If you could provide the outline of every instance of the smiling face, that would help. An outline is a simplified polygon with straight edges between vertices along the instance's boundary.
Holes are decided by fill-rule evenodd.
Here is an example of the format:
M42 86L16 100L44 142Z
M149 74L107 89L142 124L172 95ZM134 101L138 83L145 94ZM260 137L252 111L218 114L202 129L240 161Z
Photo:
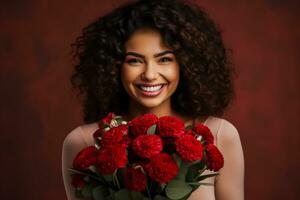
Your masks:
M176 58L172 50L166 47L163 43L160 33L154 30L148 29L139 29L133 34L125 44L126 53L125 55L125 59L122 65L121 76L122 83L130 98L130 102L148 109L150 109L161 106L166 106L170 107L170 97L175 91L179 82L179 65L176 60Z

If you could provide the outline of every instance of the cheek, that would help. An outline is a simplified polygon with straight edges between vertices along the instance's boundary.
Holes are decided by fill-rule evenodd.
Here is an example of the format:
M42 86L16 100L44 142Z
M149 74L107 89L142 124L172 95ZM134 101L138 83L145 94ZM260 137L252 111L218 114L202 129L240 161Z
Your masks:
M122 66L121 73L121 79L123 83L123 84L129 81L130 79L130 73L127 67L126 66Z
M129 84L135 80L137 76L137 71L127 66L122 66L121 73L121 79L124 85L125 84Z
M174 82L178 82L179 80L180 73L179 71L179 67L177 66L171 66L170 68L166 69L165 73L167 76L169 80L170 81Z

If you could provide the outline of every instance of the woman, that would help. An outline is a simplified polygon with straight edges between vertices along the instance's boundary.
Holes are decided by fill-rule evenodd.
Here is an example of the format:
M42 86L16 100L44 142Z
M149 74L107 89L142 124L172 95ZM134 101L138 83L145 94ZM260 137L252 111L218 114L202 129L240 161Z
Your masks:
M177 0L142 0L131 4L125 5L98 19L83 29L82 35L78 37L74 45L76 50L74 56L79 59L71 79L73 86L79 89L79 94L84 97L84 124L73 129L66 137L63 144L62 161L63 178L66 191L69 200L76 200L71 184L70 175L66 169L72 167L72 161L77 153L86 146L94 144L92 135L98 127L97 122L109 112L113 112L128 121L141 114L152 113L158 116L169 115L179 117L184 121L186 126L192 123L201 122L207 125L211 129L214 136L214 142L224 156L224 167L219 171L219 175L205 180L206 185L202 185L190 195L189 200L203 199L208 200L244 200L244 161L242 147L237 129L228 121L221 117L234 97L233 82L233 69L227 58L228 51L224 48L220 32L214 23L199 7ZM211 173L207 169L204 173Z

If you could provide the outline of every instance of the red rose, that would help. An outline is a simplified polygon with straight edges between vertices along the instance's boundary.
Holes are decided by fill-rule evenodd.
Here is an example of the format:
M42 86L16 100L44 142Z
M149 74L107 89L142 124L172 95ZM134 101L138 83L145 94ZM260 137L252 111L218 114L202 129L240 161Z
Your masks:
M136 192L141 192L145 190L146 188L147 183L147 179L145 175L141 170L140 168L127 168L124 175L124 179L125 187L129 190L138 191Z
M136 137L140 135L145 135L147 132L148 128L157 123L158 119L154 114L149 113L137 117L128 122L128 125L130 129L130 131L134 137Z
M158 122L157 125L158 134L162 137L173 137L177 138L183 135L184 134L185 126L183 121L176 117L172 116L162 116L164 117L160 117Z
M203 136L201 137L207 142L205 143L213 144L214 138L214 137L209 128L203 124L201 123L197 123L193 129L194 130L196 134Z
M115 146L110 146L106 148L100 149L98 154L97 161L97 166L101 174L112 174L117 168L121 168L125 166L127 163L127 158L126 149L124 146L120 145L113 145Z
M199 160L203 159L202 158L202 152L203 150L201 142L197 140L197 139L190 135L185 135L175 140L176 150L182 159L184 161L189 162Z
M176 162L169 154L165 153L160 153L162 154L158 154L150 158L150 162L149 163L145 165L145 170L146 168L147 173L151 179L157 182L162 183L166 183L175 178L179 170L178 166L177 166Z
M134 139L132 143L132 147L135 153L139 156L143 158L149 158L155 155L160 153L162 151L163 147L162 139L159 136L155 135L141 135Z
M82 170L87 168L92 165L96 164L97 160L97 150L95 146L89 146L83 149L78 153L73 161L73 167L76 169Z
M127 140L125 136L128 132L128 128L127 125L123 125L123 124L116 127L114 127L103 133L101 137L100 144L101 148L105 148L109 146L111 146L117 144L122 144L125 148L127 145Z
M207 159L206 160L206 164L208 169L213 171L217 171L224 166L224 160L223 156L216 146L212 144L207 144L205 147L206 155Z
M71 184L76 188L83 188L86 184L82 175L77 174L73 174L72 176L72 180Z

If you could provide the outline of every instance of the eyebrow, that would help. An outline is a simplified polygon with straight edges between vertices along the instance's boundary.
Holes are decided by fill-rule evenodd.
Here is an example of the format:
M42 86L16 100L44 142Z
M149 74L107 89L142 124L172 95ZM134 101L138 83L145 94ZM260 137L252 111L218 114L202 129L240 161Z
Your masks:
M170 50L167 50L156 54L154 54L154 57L159 57L164 55L167 54L171 53L174 54L174 51ZM135 52L128 52L125 54L125 58L127 55L131 55L142 58L145 58L145 56Z

